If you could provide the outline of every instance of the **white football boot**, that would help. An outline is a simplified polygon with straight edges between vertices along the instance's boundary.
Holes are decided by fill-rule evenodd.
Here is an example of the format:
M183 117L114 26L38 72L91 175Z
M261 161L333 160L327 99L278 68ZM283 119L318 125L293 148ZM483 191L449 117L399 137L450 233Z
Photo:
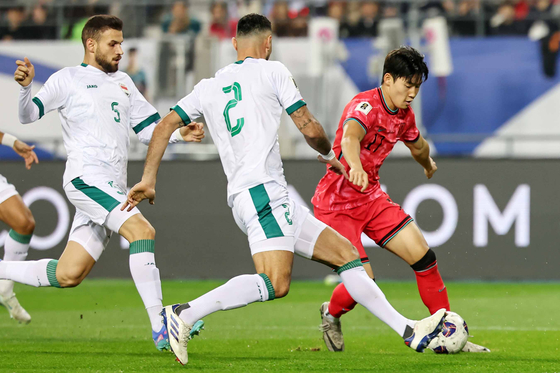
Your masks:
M0 295L0 305L4 307L9 311L10 317L19 322L20 323L27 324L31 321L31 317L27 311L21 306L14 293L10 294L12 295L4 296Z
M446 313L446 309L442 308L427 318L417 321L413 329L413 334L404 341L407 346L418 352L422 352L439 333L442 329Z
M325 302L321 305L320 309L322 321L320 328L323 332L323 338L325 343L328 350L334 352L339 352L344 351L345 347L344 342L341 326L340 319L335 318L330 315L325 315L328 310L329 302Z
M171 349L177 358L177 360L183 365L187 364L188 358L187 346L190 339L199 334L202 329L204 329L204 322L200 319L192 326L187 325L175 312L180 305L181 304L176 304L164 307L161 313L163 318L163 322L166 327L168 332L169 342Z

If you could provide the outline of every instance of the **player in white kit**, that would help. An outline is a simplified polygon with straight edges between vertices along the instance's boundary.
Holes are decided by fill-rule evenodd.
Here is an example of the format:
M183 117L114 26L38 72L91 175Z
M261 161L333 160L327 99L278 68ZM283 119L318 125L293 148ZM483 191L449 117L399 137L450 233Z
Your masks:
M170 335L170 344L179 361L184 364L188 361L187 343L200 329L203 324L199 319L216 311L234 309L254 302L271 300L285 296L289 290L294 252L301 256L326 264L338 272L352 297L396 331L410 347L421 352L441 328L445 314L444 308L423 321L410 320L399 314L389 303L381 291L364 270L356 250L349 241L311 215L308 209L295 203L289 198L279 151L278 131L282 109L286 110L304 136L308 144L320 154L319 158L340 173L344 173L344 167L334 156L330 142L320 124L308 110L288 69L282 63L268 61L272 48L271 22L263 15L251 14L240 19L233 43L239 59L217 72L214 78L202 80L189 95L182 99L156 127L149 148L142 181L133 187L129 193L127 205L129 211L142 199L154 200L157 170L169 138L176 129L201 116L205 117L208 128L217 147L228 182L228 202L238 226L247 234L257 274L237 276L221 286L190 302L166 307L162 313Z
M0 220L7 224L11 228L4 242L4 253L3 260L10 261L24 261L27 257L29 246L35 226L35 221L31 212L25 204L14 186L7 182L6 178L0 175ZM31 318L27 311L21 306L13 291L14 282L10 280L0 280L0 305L5 307L8 311L11 317L21 323L29 323ZM1 144L11 147L19 155L24 158L26 168L30 169L33 163L38 163L38 158L33 150L36 146L30 146L19 140L14 136L6 133L0 132L0 140Z
M37 120L50 111L57 110L62 124L64 144L68 155L63 181L63 187L70 202L77 208L67 245L59 260L48 259L24 262L0 261L0 277L34 286L75 287L86 277L106 247L112 232L116 232L130 242L129 269L150 318L154 342L158 349L167 349L169 345L166 328L159 315L162 309L162 295L159 271L154 263L155 230L137 209L125 212L116 207L126 201L127 185L127 166L130 128L136 133L141 142L148 144L156 124L160 118L155 108L144 99L128 75L118 71L118 65L123 53L122 21L115 16L100 15L89 18L83 30L82 37L85 53L83 62L80 66L64 68L51 76L35 97L31 99L31 84L34 74L33 66L29 60L17 61L18 67L14 75L16 81L20 84L19 113L21 123L29 123ZM189 128L176 132L170 142L184 141L199 141L204 136L201 125L195 124Z

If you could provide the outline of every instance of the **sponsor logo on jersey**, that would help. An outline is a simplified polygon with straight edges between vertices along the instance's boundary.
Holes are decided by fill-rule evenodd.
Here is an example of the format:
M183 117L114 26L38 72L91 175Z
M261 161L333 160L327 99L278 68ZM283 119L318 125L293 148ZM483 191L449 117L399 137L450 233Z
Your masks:
M119 84L119 85L122 91L128 96L130 96L131 93L130 92L127 86L122 83Z
M94 88L98 88L98 86L96 85L87 85L87 89Z
M368 102L362 102L357 105L355 110L364 113L366 116L372 109L372 107L370 103Z

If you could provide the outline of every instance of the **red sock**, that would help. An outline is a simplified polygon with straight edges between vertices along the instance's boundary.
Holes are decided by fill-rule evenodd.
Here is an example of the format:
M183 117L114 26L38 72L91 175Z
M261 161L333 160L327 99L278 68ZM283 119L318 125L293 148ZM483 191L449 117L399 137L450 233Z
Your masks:
M433 314L439 309L444 308L449 311L450 309L447 291L438 269L437 262L436 264L428 269L419 272L415 271L419 292L423 302L428 308L430 313Z
M342 283L335 288L331 297L328 311L333 317L338 318L344 314L352 310L357 304L354 300L350 295Z

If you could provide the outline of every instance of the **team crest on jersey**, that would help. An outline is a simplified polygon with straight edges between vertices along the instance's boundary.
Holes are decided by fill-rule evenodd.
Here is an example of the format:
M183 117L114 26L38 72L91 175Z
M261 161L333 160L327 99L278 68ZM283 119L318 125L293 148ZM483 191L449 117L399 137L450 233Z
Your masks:
M130 92L127 86L122 83L119 83L119 85L122 91L128 96L130 96L131 93Z
M355 110L359 111L365 114L366 116L372 109L372 105L367 102L362 102L357 105Z

